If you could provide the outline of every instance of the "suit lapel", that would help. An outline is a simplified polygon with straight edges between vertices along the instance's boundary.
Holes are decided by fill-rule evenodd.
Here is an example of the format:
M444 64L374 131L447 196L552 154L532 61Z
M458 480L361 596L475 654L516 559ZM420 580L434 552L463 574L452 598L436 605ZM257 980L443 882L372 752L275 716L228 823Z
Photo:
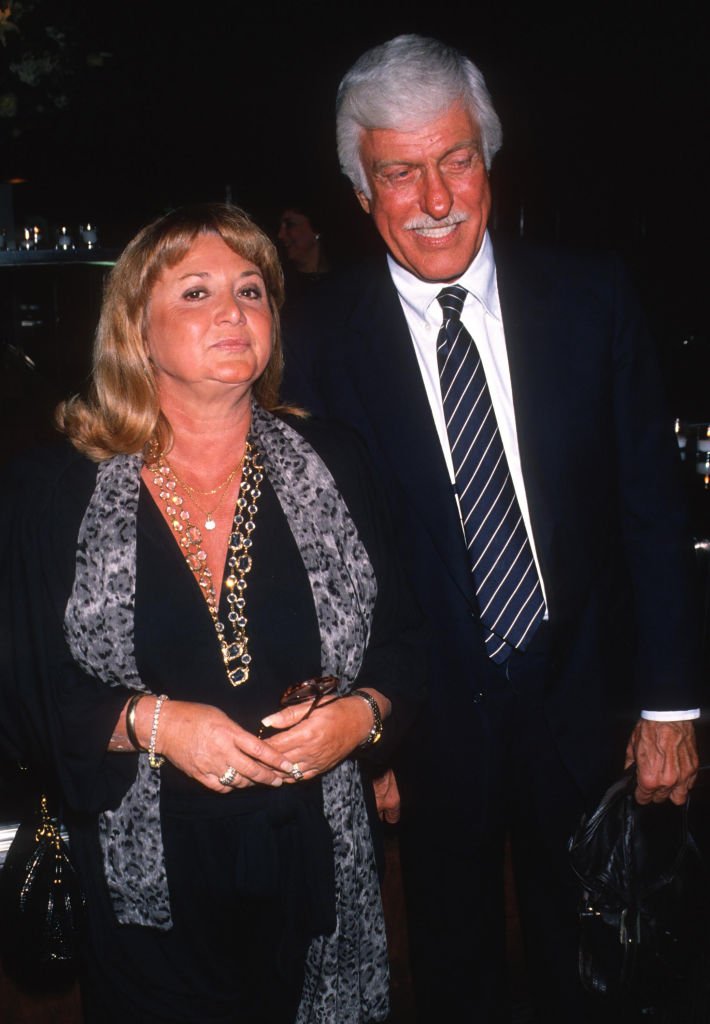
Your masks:
M554 540L560 503L555 501L558 454L565 444L564 436L552 433L547 411L556 405L551 389L555 389L554 354L557 343L555 323L551 323L544 275L539 275L520 252L496 244L495 251L497 276L514 404L517 437L534 541L545 585L549 613L556 597L551 589Z
M349 325L353 346L349 351L351 380L366 411L388 471L398 481L410 510L422 521L451 576L468 602L475 608L475 601L463 536L451 484L406 321L387 270L371 283L371 289L353 309Z

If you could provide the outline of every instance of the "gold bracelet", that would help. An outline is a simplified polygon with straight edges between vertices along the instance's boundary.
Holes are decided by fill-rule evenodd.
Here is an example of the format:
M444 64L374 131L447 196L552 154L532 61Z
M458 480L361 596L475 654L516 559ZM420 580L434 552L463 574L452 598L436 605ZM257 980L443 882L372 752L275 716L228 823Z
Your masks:
M141 746L137 738L135 727L136 708L138 703L146 694L141 691L130 698L126 711L126 733L129 741L135 750L139 752L146 752L147 748Z
M383 731L383 724L378 704L375 698L370 694L362 690L357 689L351 691L349 695L358 697L366 702L370 707L373 717L373 724L367 737L359 745L360 749L378 742L381 738Z
M157 697L154 711L148 754L149 765L153 769L159 769L165 761L164 757L156 754L155 748L157 739L158 725L162 703L170 699L164 694Z

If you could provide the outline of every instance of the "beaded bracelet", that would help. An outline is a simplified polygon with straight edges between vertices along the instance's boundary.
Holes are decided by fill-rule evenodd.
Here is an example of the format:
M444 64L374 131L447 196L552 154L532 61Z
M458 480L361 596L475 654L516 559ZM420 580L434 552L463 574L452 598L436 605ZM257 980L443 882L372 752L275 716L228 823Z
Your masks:
M374 697L365 691L356 689L350 692L350 696L357 696L369 704L373 717L373 724L371 729L364 741L358 745L363 748L373 744L379 741L383 732L383 724L378 704Z
M157 696L153 717L151 733L148 751L148 756L149 764L152 769L159 769L165 761L164 757L160 755L156 755L155 751L160 713L163 703L169 699L166 694Z
M134 694L130 699L126 711L126 733L129 741L135 750L142 752L146 752L146 748L140 745L135 730L135 720L137 703L148 694L141 692Z

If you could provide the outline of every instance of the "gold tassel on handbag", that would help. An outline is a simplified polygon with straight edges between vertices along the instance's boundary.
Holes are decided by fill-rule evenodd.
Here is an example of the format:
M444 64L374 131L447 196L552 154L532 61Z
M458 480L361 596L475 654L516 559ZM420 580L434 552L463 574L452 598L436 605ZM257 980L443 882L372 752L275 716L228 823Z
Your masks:
M34 813L31 820L21 823L8 850L0 876L0 919L3 923L2 932L4 943L13 958L42 963L74 960L77 953L78 941L84 910L84 899L78 877L69 855L68 847L62 836L58 821L49 812L47 796L43 794L40 798L38 815Z

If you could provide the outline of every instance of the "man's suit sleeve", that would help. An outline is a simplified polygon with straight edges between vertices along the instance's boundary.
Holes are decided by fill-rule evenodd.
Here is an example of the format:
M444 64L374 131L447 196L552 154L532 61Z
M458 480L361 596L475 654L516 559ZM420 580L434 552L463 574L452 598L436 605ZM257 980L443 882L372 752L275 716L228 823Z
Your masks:
M613 352L613 410L617 443L616 462L625 552L632 584L637 646L635 653L638 695L641 707L657 711L689 709L699 706L697 655L698 637L694 607L694 565L689 522L680 473L680 463L654 347L638 303L619 263L615 267L614 347Z

